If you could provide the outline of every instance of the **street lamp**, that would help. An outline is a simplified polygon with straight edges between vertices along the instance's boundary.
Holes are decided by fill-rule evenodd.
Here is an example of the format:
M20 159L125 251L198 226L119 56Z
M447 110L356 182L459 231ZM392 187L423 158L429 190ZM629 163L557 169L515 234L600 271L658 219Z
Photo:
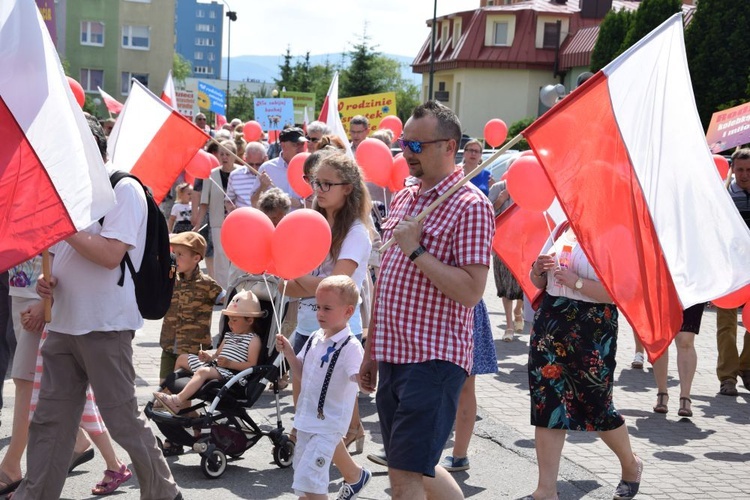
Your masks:
M229 10L224 14L228 19L227 53L227 85L226 96L225 111L227 119L230 119L229 115L230 95L230 76L231 54L231 22L238 20L236 11L232 11L226 0L222 0Z

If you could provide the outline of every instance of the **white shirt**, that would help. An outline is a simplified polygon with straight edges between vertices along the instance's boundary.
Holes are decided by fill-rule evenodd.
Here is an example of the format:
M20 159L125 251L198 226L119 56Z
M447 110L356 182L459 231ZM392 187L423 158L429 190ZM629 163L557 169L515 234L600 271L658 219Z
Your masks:
M50 252L54 254L52 274L57 278L58 283L54 291L54 302L52 310L52 320L48 327L50 331L73 335L81 335L96 331L111 331L136 330L142 327L143 321L137 306L134 284L126 265L122 288L117 283L121 275L120 265L110 270L83 257L67 243L61 242L51 248ZM105 215L103 228L97 221L84 230L89 233L96 234L125 243L136 271L140 268L146 236L147 209L145 195L141 186L133 179L125 178L115 186L116 206Z
M564 245L568 245L572 247L570 259L569 268L581 278L599 282L599 280L593 268L590 264L572 231L568 230L563 233L552 246L549 239L542 250L542 254L549 254L554 250L559 260ZM557 285L551 271L547 273L547 284L546 289L547 293L553 296L564 297L571 299L597 303L599 302L583 294L579 291L568 287L564 285Z
M264 163L258 170L259 174L266 172L272 180L274 186L280 189L290 196L291 199L300 199L291 187L288 178L288 165L281 155Z
M358 388L356 379L363 357L363 348L358 340L353 336L340 352L329 383L324 405L324 419L318 419L318 405L325 377L334 352L330 352L327 363L321 360L333 345L338 350L346 339L352 334L347 327L326 340L322 328L310 335L311 346L305 357L306 345L296 357L303 363L300 392L293 425L299 430L311 433L338 433L345 435L348 429Z
M234 203L235 208L247 207L251 207L251 196L257 190L260 185L256 175L251 172L247 166L243 166L238 168L230 173L227 188L227 198Z
M351 276L359 291L368 270L368 262L372 246L368 230L362 222L357 219L353 224L343 242L337 260L347 259L353 261L358 265ZM297 329L302 335L309 335L319 328L316 315L317 305L315 297L300 299L298 308ZM329 254L323 263L310 274L314 276L325 277L331 276L335 263ZM362 333L361 316L358 321L353 317L350 321L350 325L353 329L353 333L358 335ZM360 316L360 309L358 304L354 314Z

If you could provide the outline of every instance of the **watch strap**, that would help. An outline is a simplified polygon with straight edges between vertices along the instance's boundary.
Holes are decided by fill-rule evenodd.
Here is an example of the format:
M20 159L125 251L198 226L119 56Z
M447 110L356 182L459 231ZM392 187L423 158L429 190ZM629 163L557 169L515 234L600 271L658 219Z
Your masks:
M410 261L413 261L426 252L426 250L421 244L417 249L412 252L409 256Z

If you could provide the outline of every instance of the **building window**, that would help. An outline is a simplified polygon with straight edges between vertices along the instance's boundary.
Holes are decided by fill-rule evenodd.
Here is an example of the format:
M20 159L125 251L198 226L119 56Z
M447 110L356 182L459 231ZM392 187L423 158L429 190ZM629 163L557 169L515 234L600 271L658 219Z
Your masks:
M195 40L195 44L198 46L210 46L210 47L214 46L214 40L210 38L205 38L197 37Z
M453 47L457 47L460 38L462 33L462 23L461 19L455 19L453 23Z
M208 74L210 68L205 66L194 66L193 70L194 74Z
M196 27L196 31L201 32L213 32L214 30L214 26L209 24L197 24Z
M495 22L493 30L493 37L494 45L499 46L508 46L508 22Z
M553 49L557 47L559 43L558 28L556 23L544 22L543 44L542 48L549 49Z
M443 23L442 30L441 41L442 39L442 48L444 48L448 46L450 41L449 38L449 28L447 21Z
M121 72L121 95L127 95L131 87L131 79L135 79L147 87L149 79L149 75L141 73Z
M214 19L216 18L216 12L212 10L210 11L209 12L209 18Z
M196 11L196 17L199 18L203 18L205 17L205 13L204 11L199 9L199 10Z
M125 0L127 1L137 3L151 3L151 0Z
M207 57L208 61L215 61L215 54L213 52L209 52Z
M194 52L194 56L193 59L198 60L203 60L203 52L199 51L195 51L197 52Z
M122 25L122 47L127 48L143 50L148 50L150 47L150 27L146 26L140 26Z
M84 88L85 92L98 92L97 87L103 87L103 70L91 69L86 69L82 68L80 71L80 85Z
M80 43L83 45L104 46L104 25L102 22L92 21L82 21L80 24Z

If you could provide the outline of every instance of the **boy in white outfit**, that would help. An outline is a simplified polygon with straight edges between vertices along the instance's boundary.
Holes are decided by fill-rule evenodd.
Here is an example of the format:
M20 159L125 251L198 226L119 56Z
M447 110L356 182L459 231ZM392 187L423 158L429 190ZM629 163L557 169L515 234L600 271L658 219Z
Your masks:
M297 431L297 442L293 461L294 471L293 489L300 498L317 499L326 499L328 493L330 464L336 447L348 430L358 388L357 376L363 355L363 349L359 341L351 334L348 323L359 300L359 293L355 284L350 277L343 275L329 276L321 281L316 291L317 318L321 328L312 334L302 350L295 356L292 346L283 335L277 335L277 348L286 358L293 372L302 374L300 378L301 389L294 420ZM353 500L371 479L370 471L359 467L359 482L352 484L344 483L339 493L338 499Z

